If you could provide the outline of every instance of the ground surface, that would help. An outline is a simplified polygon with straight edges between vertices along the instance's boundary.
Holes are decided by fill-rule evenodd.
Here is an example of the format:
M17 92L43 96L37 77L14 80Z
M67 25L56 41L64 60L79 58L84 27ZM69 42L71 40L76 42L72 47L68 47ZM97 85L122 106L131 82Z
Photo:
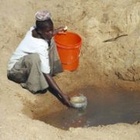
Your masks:
M7 64L9 58L29 28L34 22L34 13L40 9L48 9L52 14L56 28L60 25L67 25L70 31L74 31L80 34L83 40L80 62L79 68L74 72L65 72L54 78L56 80L63 91L68 94L77 89L86 86L92 85L103 88L107 86L115 85L130 90L139 90L140 85L139 81L140 77L140 65L139 61L140 51L139 43L140 39L139 37L140 21L140 5L139 0L100 0L102 1L94 0L85 1L81 0L73 0L69 1L61 0L57 1L53 0L44 0L40 1L34 0L12 0L12 3L8 0L1 0L0 11L0 56L1 56L0 63L0 140L8 140L12 139L17 140L70 140L74 139L85 140L97 140L101 139L114 140L140 140L140 124L119 124L86 128L72 128L68 131L61 130L37 120L33 120L33 114L41 112L45 109L48 114L63 109L67 109L53 96L50 93L42 95L34 95L23 89L19 85L7 80L6 76Z

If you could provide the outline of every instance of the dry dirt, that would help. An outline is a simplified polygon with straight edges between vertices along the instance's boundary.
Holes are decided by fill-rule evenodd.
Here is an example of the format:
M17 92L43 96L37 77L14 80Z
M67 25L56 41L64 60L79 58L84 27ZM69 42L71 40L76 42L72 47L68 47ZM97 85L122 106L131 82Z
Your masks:
M48 114L63 109L67 109L53 96L50 93L41 95L34 95L19 86L19 85L7 80L6 74L7 68L7 63L10 56L24 36L26 32L34 23L34 14L37 10L44 9L50 10L56 27L63 25L67 25L70 31L74 31L80 34L83 40L79 68L74 72L65 72L55 77L55 79L62 90L67 94L83 86L92 85L103 88L115 85L130 90L139 90L140 84L139 82L140 78L140 65L139 61L140 55L140 8L140 4L139 0L86 0L88 1L80 0L72 0L68 1L62 0L57 1L55 0L40 0L42 1L34 0L1 0L0 9L0 54L1 58L0 63L0 140L11 140L9 139L18 140L70 140L74 139L81 140L139 140L140 138L140 124L125 124L123 123L111 125L86 128L71 128L67 131L62 130L49 125L37 120L33 120L33 114L41 112L45 109Z

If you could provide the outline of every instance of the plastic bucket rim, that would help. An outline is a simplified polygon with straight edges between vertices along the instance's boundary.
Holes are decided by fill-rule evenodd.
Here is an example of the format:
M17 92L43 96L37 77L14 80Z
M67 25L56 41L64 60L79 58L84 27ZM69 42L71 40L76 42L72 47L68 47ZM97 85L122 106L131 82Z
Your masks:
M65 49L74 49L74 48L79 48L79 44L81 46L82 43L82 39L80 35L74 32L67 31L67 33L72 33L72 34L75 34L76 36L79 37L79 39L80 41L79 42L72 45L66 45L67 46L67 48L66 47L63 47L65 45L59 42L56 40L56 36L58 36L59 34L55 36L54 36L54 38L57 45L58 45L59 48L65 48ZM60 34L60 35L65 35L65 34ZM59 46L59 45L61 45ZM61 47L60 47L61 46Z

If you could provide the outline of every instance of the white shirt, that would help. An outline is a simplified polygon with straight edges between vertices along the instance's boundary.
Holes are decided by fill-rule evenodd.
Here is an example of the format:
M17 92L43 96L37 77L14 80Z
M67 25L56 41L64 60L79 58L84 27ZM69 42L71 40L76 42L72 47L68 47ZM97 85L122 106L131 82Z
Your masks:
M41 63L41 70L42 72L48 74L46 73L50 73L49 57L49 53L48 51L49 47L47 41L46 41L43 39L39 39L32 36L32 30L35 28L31 27L29 31L28 31L26 35L17 48L10 59L9 63L8 64L8 70L11 70L15 64L20 58L26 55L33 53L38 53L40 57Z

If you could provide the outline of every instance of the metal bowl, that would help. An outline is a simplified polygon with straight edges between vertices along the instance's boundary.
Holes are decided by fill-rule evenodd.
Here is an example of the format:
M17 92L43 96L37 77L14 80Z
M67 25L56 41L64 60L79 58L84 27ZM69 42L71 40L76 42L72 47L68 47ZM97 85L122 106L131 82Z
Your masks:
M73 107L76 108L86 108L87 104L87 98L83 95L79 95L81 96L74 96L70 98L70 101Z

